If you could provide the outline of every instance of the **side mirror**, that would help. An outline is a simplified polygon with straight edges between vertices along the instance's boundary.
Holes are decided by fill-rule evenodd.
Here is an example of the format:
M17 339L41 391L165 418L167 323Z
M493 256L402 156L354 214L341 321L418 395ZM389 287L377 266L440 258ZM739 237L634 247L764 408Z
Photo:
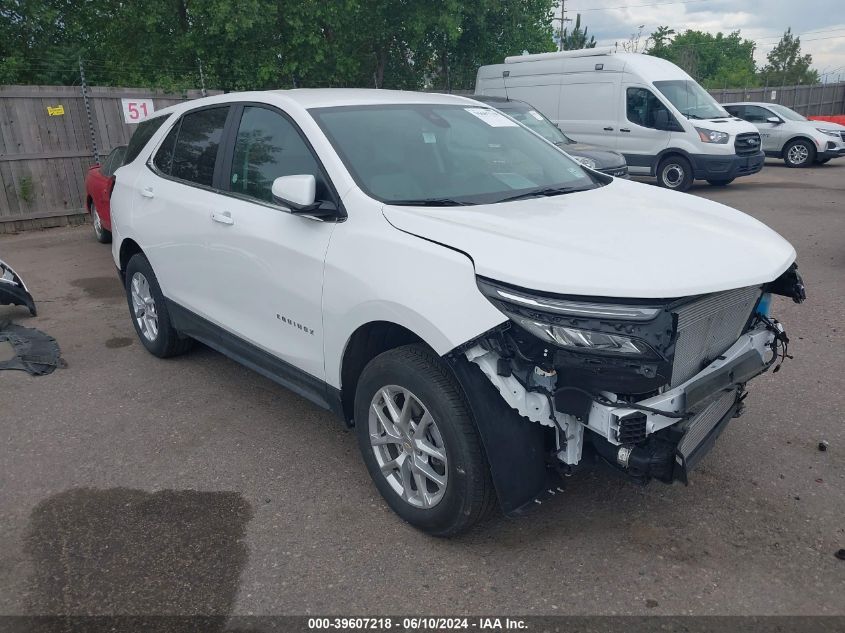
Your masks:
M316 190L316 181L314 175L292 175L279 177L274 180L271 189L275 201L291 208L292 212L301 211L313 206L315 202Z
M776 116L771 116L766 119L766 122L774 124L779 124L783 123L783 120Z
M272 184L271 191L275 202L288 208L292 214L310 216L316 218L326 218L335 217L339 214L337 208L332 202L316 200L316 178L310 174L296 175L282 176L275 179Z
M681 127L668 111L664 109L660 109L655 112L654 123L655 129L665 131L683 131Z

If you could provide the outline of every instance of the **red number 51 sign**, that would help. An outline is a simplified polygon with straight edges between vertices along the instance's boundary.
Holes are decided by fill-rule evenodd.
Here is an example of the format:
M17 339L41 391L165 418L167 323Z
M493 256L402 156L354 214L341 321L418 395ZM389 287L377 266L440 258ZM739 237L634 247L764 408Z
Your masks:
M121 99L122 109L125 122L129 124L137 123L151 116L155 111L152 99Z

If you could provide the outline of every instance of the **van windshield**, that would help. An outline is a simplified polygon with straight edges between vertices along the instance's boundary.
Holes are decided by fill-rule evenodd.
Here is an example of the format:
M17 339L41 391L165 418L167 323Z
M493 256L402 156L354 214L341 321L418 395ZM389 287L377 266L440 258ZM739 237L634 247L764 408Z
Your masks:
M457 104L381 104L377 105L316 108L309 111L328 138L356 182L367 195L390 204L448 206L495 203L522 197L548 196L595 188L597 180L561 151L502 113L488 107Z
M694 81L690 80L668 80L652 82L658 89L681 113L690 119L708 119L726 117L730 116L715 100L710 94Z

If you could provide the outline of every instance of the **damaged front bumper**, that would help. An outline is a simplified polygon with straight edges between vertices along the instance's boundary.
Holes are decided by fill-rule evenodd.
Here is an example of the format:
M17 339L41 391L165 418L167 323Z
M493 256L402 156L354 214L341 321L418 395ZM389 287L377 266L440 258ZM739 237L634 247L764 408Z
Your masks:
M29 309L31 316L37 316L37 311L34 300L22 279L11 267L2 260L0 260L0 305L20 305Z

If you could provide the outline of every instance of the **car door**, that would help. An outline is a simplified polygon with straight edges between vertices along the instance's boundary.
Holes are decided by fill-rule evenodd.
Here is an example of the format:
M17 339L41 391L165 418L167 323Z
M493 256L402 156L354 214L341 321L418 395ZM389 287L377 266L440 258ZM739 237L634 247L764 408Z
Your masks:
M311 173L317 181L317 199L339 203L320 163L309 144L292 119L279 109L263 104L243 104L236 109L220 186L228 192L218 200L216 210L228 219L212 226L211 242L214 246L211 268L216 287L213 300L213 314L222 326L249 342L317 378L325 379L321 304L325 255L336 223L293 214L274 200L270 189L276 177Z
M672 132L655 129L655 114L660 110L666 110L672 118L672 114L654 93L646 87L635 85L623 85L624 90L620 92L624 100L623 107L624 116L617 137L616 149L624 155L632 173L646 174L650 173L659 153L669 145Z
M222 195L216 193L215 181L221 162L220 146L226 121L232 108L228 104L201 108L187 112L174 124L154 153L148 169L142 169L134 188L138 197L134 207L134 219L139 225L135 230L146 239L142 246L155 272L165 296L185 308L214 322L216 283L210 274L217 252L226 245L213 242L217 235L212 231Z
M777 152L781 150L783 143L782 133L781 132L782 124L775 124L768 121L769 118L774 117L780 118L775 113L768 109L761 106L745 104L742 118L756 126L759 131L761 136L761 144L764 152Z

